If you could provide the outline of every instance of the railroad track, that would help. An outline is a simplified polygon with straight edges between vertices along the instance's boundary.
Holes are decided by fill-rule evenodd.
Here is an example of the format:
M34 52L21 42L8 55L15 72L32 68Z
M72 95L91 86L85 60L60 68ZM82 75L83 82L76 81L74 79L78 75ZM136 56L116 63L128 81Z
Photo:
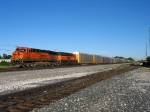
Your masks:
M45 67L47 66L43 67L43 66L32 67L18 68L14 67L6 68L0 68L0 72L7 72L20 71L34 70L50 69L61 68L77 67L86 66L96 66L94 65L69 65L71 66L67 65L69 66L49 66ZM109 65L107 64L102 64L105 65Z
M36 107L41 107L42 105L46 105L59 99L69 95L82 89L93 84L111 77L117 75L139 68L140 66L127 66L123 68L114 69L112 70L94 74L78 78L62 82L45 86L31 89L14 93L6 95L0 96L0 112L24 112L29 111Z
M17 68L13 67L9 68L0 68L0 72L7 72L20 71L34 70L50 69L61 68L73 67L77 67L80 65L73 65L71 66L56 66L46 67L40 66L36 67L22 68ZM81 64L80 66L82 66Z

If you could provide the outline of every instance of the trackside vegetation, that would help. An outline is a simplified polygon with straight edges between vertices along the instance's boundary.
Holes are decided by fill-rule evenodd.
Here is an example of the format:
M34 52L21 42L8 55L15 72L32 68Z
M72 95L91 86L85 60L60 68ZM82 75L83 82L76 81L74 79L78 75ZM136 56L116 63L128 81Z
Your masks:
M2 61L0 64L2 66L10 66L10 62Z
M0 64L0 68L7 68L11 66L11 63L6 61L1 61ZM12 56L10 55L4 54L1 56L0 54L0 59L11 59Z
M5 68L10 67L11 63L10 65L10 62L2 61L0 63L0 68L4 68L7 67Z
M130 56L129 58L125 58L121 56L115 56L114 58L124 59L132 61L136 61L132 58Z
M149 55L146 59L149 63L150 61L150 57Z

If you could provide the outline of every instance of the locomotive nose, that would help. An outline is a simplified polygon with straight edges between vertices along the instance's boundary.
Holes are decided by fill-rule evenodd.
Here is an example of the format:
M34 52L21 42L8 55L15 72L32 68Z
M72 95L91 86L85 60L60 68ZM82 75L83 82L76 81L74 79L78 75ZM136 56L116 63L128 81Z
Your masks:
M15 52L11 55L13 55L12 58L14 60L18 60L20 57L20 53L19 52Z

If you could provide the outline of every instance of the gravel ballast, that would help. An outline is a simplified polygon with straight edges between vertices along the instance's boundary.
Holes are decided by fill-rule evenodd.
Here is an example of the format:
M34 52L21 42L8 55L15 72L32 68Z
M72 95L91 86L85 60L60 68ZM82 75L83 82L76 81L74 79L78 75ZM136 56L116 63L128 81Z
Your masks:
M40 86L44 86L45 85L54 83L71 79L78 77L79 77L102 71L108 70L114 68L112 67L122 66L122 64L114 64L110 65L105 65L87 66L74 67L66 68L49 69L37 70L26 71L12 72L6 72L0 73L0 95L8 94L11 93L16 92L22 90L28 89Z
M150 112L150 69L144 68L140 68L123 74L121 74L95 84L71 95L48 105L43 106L43 108L36 108L31 111L34 112Z

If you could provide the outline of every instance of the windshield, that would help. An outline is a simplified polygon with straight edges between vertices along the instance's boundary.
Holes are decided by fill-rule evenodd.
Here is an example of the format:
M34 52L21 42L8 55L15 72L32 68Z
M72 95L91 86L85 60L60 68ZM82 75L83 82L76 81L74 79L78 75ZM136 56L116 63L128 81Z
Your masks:
M27 50L25 49L20 49L20 52L25 52Z

